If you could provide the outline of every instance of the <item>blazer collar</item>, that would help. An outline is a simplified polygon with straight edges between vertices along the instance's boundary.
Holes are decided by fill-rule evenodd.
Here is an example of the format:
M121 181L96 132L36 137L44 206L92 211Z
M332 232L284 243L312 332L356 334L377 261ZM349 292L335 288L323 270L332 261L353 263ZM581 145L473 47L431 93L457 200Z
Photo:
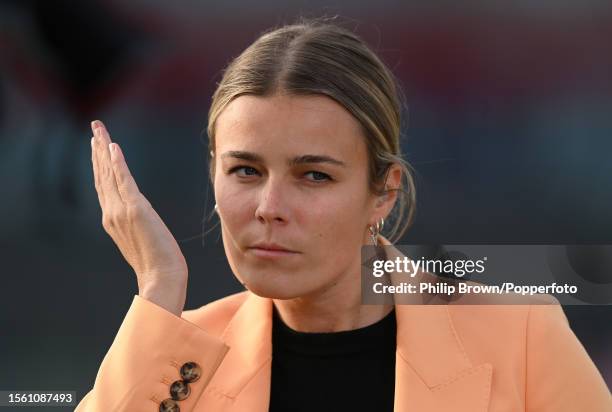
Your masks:
M448 305L396 305L397 334L395 408L396 412L413 410L440 411L456 411L484 412L488 410L493 365L488 363L474 365L468 357L453 324Z
M403 303L412 302L412 304L399 304L399 299L395 300L397 331L395 406L394 411L401 412L411 410L471 412L487 412L489 404L493 368L489 362L475 366L468 356L453 323L451 312L451 305L424 304L425 296L418 296L413 299L402 300ZM380 243L385 246L385 254L389 259L406 257L385 238L379 236ZM391 283L397 285L405 278L393 272L390 277ZM419 272L413 282L421 281L426 278L431 281L430 274ZM474 307L476 312L483 307Z
M221 338L230 348L216 373L214 382L217 391L232 399L236 398L247 383L259 372L270 368L272 355L272 315L273 303L272 299L259 297L247 290L247 297L227 326Z
M458 411L485 412L488 408L492 374L492 367L489 363L475 365L470 361L456 332L447 305L396 305L397 332L395 412L400 412L418 409L430 411ZM247 297L226 328L222 338L230 348L211 383L213 390L235 400L238 396L254 396L248 403L255 412L268 410L272 351L272 300L247 292ZM252 391L241 395L241 391L251 380L261 389L255 398Z

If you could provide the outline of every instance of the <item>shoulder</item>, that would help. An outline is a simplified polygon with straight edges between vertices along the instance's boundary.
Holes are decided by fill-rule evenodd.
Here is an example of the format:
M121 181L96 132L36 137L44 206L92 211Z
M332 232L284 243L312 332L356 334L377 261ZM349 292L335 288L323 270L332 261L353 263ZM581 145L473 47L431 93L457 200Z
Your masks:
M572 330L562 307L554 297L548 296L550 304L508 305L449 305L447 309L451 326L466 355L474 364L491 363L493 367L494 381L492 390L501 394L511 388L517 393L524 393L525 410L538 411L610 410L611 402L610 393L601 374L583 346Z
M470 305L448 305L448 310L450 322L458 338L463 345L470 358L484 361L502 356L506 358L525 359L529 348L526 343L547 340L547 334L541 331L557 331L567 339L574 338L567 319L563 310L554 297L550 296L550 304L512 304L500 305L492 304Z
M558 300L553 295L547 294L537 294L530 296L525 296L505 294L484 293L476 295L467 295L456 301L458 304L452 303L447 306L452 319L457 321L476 322L481 325L485 322L501 322L499 326L525 326L532 312L541 313L541 312L548 313L565 318L564 313ZM470 284L480 285L472 282L467 282Z
M491 292L484 293L477 291L473 293L466 293L454 302L447 306L451 322L457 330L459 337L463 336L472 335L489 343L501 342L518 344L525 342L530 331L530 324L550 323L563 326L568 326L567 319L559 302L553 295L545 294L524 295L512 293L503 294ZM467 281L468 287L490 287L473 281Z
M453 321L475 322L482 326L484 324L490 322L501 322L500 326L507 326L514 325L518 327L525 327L531 315L551 317L551 320L562 318L566 320L562 307L557 299L551 295L536 295L530 299L518 300L512 298L508 299L484 295L476 301L471 304L451 304L447 305L448 311Z
M247 298L249 293L247 290L242 292L236 293L211 302L198 308L184 311L181 317L207 331L207 332L216 336L221 336L227 325Z

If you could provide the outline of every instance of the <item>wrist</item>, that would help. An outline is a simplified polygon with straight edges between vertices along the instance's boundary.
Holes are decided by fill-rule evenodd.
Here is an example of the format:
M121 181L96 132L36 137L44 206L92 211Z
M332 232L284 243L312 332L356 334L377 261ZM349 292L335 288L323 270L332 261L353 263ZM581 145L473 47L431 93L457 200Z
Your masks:
M179 317L180 317L184 308L186 297L186 285L182 286L175 283L169 285L156 282L152 283L148 283L139 287L139 296L161 307Z

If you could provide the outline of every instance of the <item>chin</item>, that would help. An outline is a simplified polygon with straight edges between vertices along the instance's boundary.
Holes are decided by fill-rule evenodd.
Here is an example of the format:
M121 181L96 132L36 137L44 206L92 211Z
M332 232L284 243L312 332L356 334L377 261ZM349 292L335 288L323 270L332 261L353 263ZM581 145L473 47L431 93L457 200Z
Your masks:
M250 283L248 282L243 285L248 289L248 290L258 296L266 298L284 300L295 298L302 295L291 291L286 288L275 285L262 284L258 282L254 282Z
M270 276L268 277L242 277L243 286L244 286L251 292L258 296L266 298L285 300L303 296L307 292L295 288L295 279L289 279L285 282L277 277Z

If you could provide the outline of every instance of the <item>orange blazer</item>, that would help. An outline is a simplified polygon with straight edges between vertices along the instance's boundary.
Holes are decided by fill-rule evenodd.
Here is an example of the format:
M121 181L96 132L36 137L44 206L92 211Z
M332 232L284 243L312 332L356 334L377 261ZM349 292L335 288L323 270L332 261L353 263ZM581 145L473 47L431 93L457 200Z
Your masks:
M396 305L397 330L395 412L486 412L573 412L577 411L612 412L612 396L600 373L570 328L563 310L557 305L506 305L490 306L462 305ZM180 378L181 365L193 361L201 367L201 378L189 384L190 392L187 398L176 402L182 412L264 412L268 410L271 378L272 347L271 342L273 301L245 291L210 303L198 309L185 311L178 317L142 297L136 295L112 345L102 362L93 387L79 403L76 412L157 412L162 401L170 397L169 386Z

